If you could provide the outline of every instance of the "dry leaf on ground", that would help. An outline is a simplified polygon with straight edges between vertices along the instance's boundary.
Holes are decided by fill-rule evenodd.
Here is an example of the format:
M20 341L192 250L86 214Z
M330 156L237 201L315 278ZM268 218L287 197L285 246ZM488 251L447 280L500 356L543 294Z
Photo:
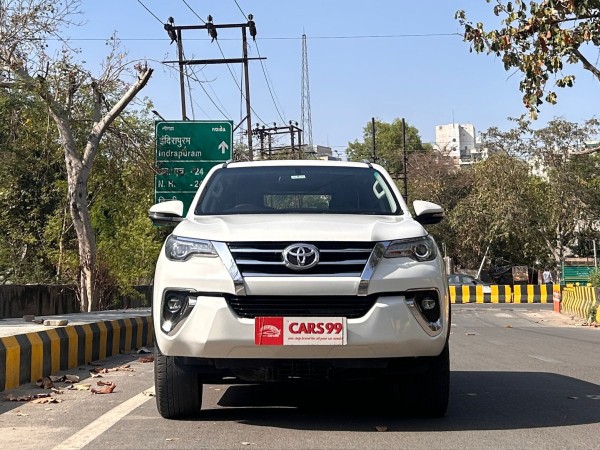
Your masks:
M42 388L45 389L50 389L54 387L54 384L52 380L48 377L43 377L45 378L39 379L35 382L37 386Z
M138 361L143 363L147 363L154 362L154 356L152 355L148 355L150 356L144 356L139 358Z
M66 389L73 390L88 390L91 388L91 384L72 384L71 386Z
M31 401L31 403L40 404L57 403L61 403L62 401L63 400L52 397L48 397L46 398L42 398L36 399Z
M43 393L39 394L33 394L21 396L10 396L6 399L9 401L30 401L34 399L45 398L49 397L52 395L49 393Z
M116 384L112 383L108 385L105 385L102 389L98 389L92 388L91 390L92 394L109 394L113 392L116 387Z

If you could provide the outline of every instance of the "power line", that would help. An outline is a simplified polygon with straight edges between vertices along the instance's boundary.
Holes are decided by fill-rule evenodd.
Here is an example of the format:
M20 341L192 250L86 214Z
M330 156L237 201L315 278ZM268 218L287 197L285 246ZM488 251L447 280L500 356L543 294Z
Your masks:
M243 10L241 8L237 1L238 0L234 0L235 3L240 11L246 20L247 17Z
M262 59L260 59L262 69L269 92L276 110L283 124L285 120L275 101L275 100L265 69ZM252 15L247 16L240 6L237 0L234 0L235 3L245 20L253 20ZM259 120L266 125L265 121L261 119L255 111L251 107L251 109ZM258 44L256 44L257 52L259 57L261 57L258 47ZM238 84L242 96L244 95L241 88L241 84ZM219 45L223 59L225 56ZM235 83L237 84L237 79ZM247 131L250 132L250 130Z
M191 11L195 16L205 24L207 23L195 12L195 11L187 2L186 0L182 0L182 1Z
M285 123L285 120L277 104L276 97L278 97L274 93L269 82L269 77L262 59L260 59L260 62L262 69L270 95L273 101L273 103L278 114L283 123ZM257 42L255 41L256 50L259 57L262 58Z
M154 17L162 24L164 25L163 21L159 18L149 9L143 4L141 0L137 0L140 5L141 5Z
M208 93L204 86L202 81L198 79L197 75L192 70L192 73L194 73L194 76L189 75L192 79L198 83L204 92L215 107L225 118L230 119L231 116L229 114L225 114L219 107ZM226 108L222 105L224 109Z
M242 87L238 82L230 67L229 63L226 63L228 70L236 85L240 91L241 95L245 98ZM193 14L205 24L206 23L195 11L187 2L186 0L181 1L191 10ZM227 59L226 58L218 40L216 42L223 59ZM265 123L263 119L257 114L255 110L251 107L252 111L259 120L263 123ZM250 132L250 130L247 131ZM238 7L239 9L239 4ZM240 10L241 12L241 7ZM243 10L242 13L243 15Z
M422 34L404 34L382 35L353 35L307 36L307 40L333 40L386 39L424 37L444 37L457 36L462 38L463 35L458 33L426 33ZM302 37L280 36L267 37L263 36L261 40L302 40ZM164 38L118 38L122 41L164 41ZM70 38L69 41L105 41L110 38ZM189 38L185 41L205 41L210 40L210 38ZM222 41L240 41L236 38L218 38ZM47 40L62 40L58 38L47 38ZM162 24L164 23L152 13L151 13ZM28 39L31 40L38 40L36 39Z

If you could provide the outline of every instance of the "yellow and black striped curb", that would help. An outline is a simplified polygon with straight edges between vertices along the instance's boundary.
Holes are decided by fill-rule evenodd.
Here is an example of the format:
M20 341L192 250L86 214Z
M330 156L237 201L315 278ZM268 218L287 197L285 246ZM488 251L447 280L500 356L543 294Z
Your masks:
M449 286L451 303L553 303L553 290L560 290L560 285L548 285L496 285L486 286L490 292L484 292L484 286L480 285L475 285Z
M30 383L61 370L67 370L94 361L103 359L121 352L135 349L153 343L153 328L152 317L149 315L109 321L101 321L88 324L61 327L0 338L0 392L26 383Z
M599 301L600 297L599 292L600 288L588 287L569 287L562 290L561 311L569 314L573 314L585 319L588 319L590 312L595 305L597 308L595 318L596 322L600 322L600 312Z

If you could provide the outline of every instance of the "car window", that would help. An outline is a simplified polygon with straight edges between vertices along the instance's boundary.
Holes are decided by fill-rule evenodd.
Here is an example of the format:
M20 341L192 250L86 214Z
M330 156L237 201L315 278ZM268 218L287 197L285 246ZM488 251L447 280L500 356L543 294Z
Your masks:
M451 284L460 284L460 277L456 275L452 275L448 277L448 282Z
M195 208L195 215L232 214L307 213L350 214L401 214L402 211L392 190L382 175L372 167L292 166L263 166L261 167L230 167L219 170L209 179Z

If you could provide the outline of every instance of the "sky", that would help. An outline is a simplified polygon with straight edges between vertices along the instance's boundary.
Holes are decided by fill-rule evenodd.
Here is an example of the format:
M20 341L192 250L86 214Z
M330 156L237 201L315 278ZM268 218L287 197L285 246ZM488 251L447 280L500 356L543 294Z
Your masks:
M152 101L155 109L167 120L181 120L180 88L177 67L162 61L177 60L176 45L171 43L162 25L171 15L177 25L201 25L210 13L215 24L243 23L247 14L253 13L257 28L256 42L250 40L249 57L265 57L264 61L251 61L249 70L252 122L282 125L290 120L301 122L302 35L306 34L313 143L328 146L343 153L349 142L362 141L363 129L373 118L387 122L402 118L418 129L423 142L435 142L435 125L454 123L472 123L478 133L494 126L507 130L513 126L507 119L525 113L518 87L522 74L505 71L502 62L493 55L470 53L454 15L457 10L464 9L469 19L492 25L498 23L491 11L493 5L483 0L372 0L305 0L294 3L284 0L82 0L82 26L67 29L64 34L71 39L71 46L81 49L81 58L92 72L99 73L99 65L107 53L106 40L115 32L131 61L146 60L154 70L151 80L141 94ZM187 117L197 120L232 120L236 126L246 115L240 91L241 64L194 65L191 77L206 81L201 84L189 79ZM558 105L543 105L537 123L540 128L556 116L577 123L595 117L600 100L600 87L591 74L576 66L568 66L564 72L576 74L575 87L568 89L557 88ZM241 58L241 30L237 29L219 29L218 45L209 39L206 30L183 31L183 48L187 59Z

